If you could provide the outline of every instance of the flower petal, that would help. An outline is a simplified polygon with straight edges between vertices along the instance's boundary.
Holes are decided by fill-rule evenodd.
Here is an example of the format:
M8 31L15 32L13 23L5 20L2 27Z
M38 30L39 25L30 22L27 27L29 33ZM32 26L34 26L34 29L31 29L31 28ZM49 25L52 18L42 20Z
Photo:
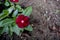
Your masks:
M19 0L9 0L12 2L19 2Z
M25 22L29 21L29 17L25 16L24 20Z
M29 22L25 23L24 22L24 27L28 26L29 24Z
M29 25L29 17L23 15L19 15L16 19L16 24L17 24L19 28L23 28Z
M24 28L23 24L22 23L18 23L20 24L17 24L19 28Z
M24 15L20 15L16 18L23 20L25 18Z

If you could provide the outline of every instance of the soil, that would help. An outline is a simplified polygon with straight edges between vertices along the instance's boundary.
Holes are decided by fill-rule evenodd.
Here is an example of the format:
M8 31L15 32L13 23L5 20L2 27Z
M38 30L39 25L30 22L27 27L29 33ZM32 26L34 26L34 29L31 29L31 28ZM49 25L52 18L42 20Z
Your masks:
M13 40L60 40L60 0L20 0L19 2L21 6L26 6L24 7L31 6L33 7L33 10L31 16L31 20L30 20L33 27L33 31L31 32L29 32L25 30L19 38L15 33L13 36ZM9 38L10 38L10 37L9 36ZM1 38L1 40L2 40L2 39ZM9 39L8 38L8 40L9 40Z

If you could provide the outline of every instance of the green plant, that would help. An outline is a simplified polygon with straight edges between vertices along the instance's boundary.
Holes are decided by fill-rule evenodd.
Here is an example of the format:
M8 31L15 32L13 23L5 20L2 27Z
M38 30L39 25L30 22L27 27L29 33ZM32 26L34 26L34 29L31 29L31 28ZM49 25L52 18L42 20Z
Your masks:
M32 31L33 29L31 25L29 23L27 26L20 28L22 27L18 27L18 23L17 25L16 20L19 15L23 15L29 17L32 11L32 7L30 6L24 9L18 4L17 4L14 2L12 2L8 0L3 0L3 4L0 0L0 5L2 5L5 7L3 8L2 6L2 9L0 13L0 35L4 33L5 32L11 36L12 36L13 32L17 34L18 35L19 35L25 30ZM1 6L0 7L1 10ZM20 17L19 19L21 19Z

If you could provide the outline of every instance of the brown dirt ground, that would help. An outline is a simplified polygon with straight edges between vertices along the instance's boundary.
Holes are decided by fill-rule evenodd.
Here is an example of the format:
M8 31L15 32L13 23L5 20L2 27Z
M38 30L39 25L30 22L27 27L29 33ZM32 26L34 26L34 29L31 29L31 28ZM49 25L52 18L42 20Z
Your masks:
M31 17L31 22L33 25L33 29L35 29L31 32L26 31L23 33L22 34L20 37L16 37L14 34L14 39L13 40L60 40L60 0L20 0L19 4L20 2L20 5L27 7L28 6L32 6L33 7L33 11ZM17 39L15 39L15 38L16 38Z
M60 11L60 0L20 0L20 2L19 3L27 7L27 6L32 6L33 7L33 11L31 16L31 23L33 24L33 28L35 29L30 33L31 36L29 36L28 32L27 34L26 33L24 34L25 37L23 37L23 33L21 37L23 40L60 40L60 12L59 11ZM26 38L27 37L27 38Z

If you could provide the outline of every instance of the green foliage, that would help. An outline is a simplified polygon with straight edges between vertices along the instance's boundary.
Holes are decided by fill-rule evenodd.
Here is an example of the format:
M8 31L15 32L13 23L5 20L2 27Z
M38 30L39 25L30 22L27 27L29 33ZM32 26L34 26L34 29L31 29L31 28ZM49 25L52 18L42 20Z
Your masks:
M0 35L4 33L5 32L10 35L12 36L13 32L17 34L18 35L20 35L24 30L31 31L34 29L30 26L32 25L30 25L25 28L18 28L18 26L17 26L15 21L17 16L21 14L23 14L27 16L31 16L30 15L32 11L32 7L30 6L25 9L21 8L21 6L17 4L13 4L15 3L10 2L7 0L5 0L5 1L4 5L8 7L9 8L7 8L3 10L2 11L0 14ZM1 4L1 3L0 2L0 4ZM21 12L21 13L20 14L20 12Z
M0 35L1 35L4 28L2 27L0 27Z
M31 25L30 25L26 27L25 30L30 31L34 30L33 29Z
M18 9L17 9L13 12L12 17L16 17L18 13Z
M13 29L11 23L9 26L9 33L12 37L13 31Z
M0 14L0 20L8 16L9 14L10 13L6 10L2 10L4 11Z
M5 6L9 6L9 2L5 2Z
M20 5L16 5L16 10L17 8L19 12L22 12L23 10Z
M1 21L0 22L0 26L6 26L4 25L8 26L10 26L8 25L14 22L14 20L6 18L7 19L5 19Z
M11 19L5 18L7 19L5 19L1 21L0 22L0 28L3 27L2 31L3 29L2 33L7 32L5 33L9 33L9 29L11 29L10 26L10 25L13 25L11 24L15 22ZM13 26L11 26L11 27L12 27ZM0 31L0 33L1 33L1 32Z
M14 24L13 31L13 32L17 34L18 35L20 35L23 31L23 29L17 27L19 26L15 25Z
M9 33L9 29L7 25L6 25L3 27L2 34L5 32L8 34Z
M27 16L30 16L32 12L32 7L30 6L28 7L21 13Z
M9 14L12 13L13 9L14 11L14 6L12 6L8 9L7 9L9 12Z

